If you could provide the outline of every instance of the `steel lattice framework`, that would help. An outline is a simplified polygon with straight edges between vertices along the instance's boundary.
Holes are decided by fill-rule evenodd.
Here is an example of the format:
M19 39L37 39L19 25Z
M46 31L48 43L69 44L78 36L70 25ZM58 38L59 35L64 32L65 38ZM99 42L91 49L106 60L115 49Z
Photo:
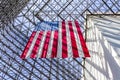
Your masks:
M58 79L75 80L80 79L85 76L84 75L84 70L85 68L83 64L83 59L79 58L75 59L69 58L71 59L31 59L21 60L20 56L29 37L35 26L39 21L52 21L69 20L73 20L77 19L81 25L82 29L83 27L83 33L86 29L85 25L86 26L85 22L87 18L86 17L87 14L115 14L115 15L120 13L120 0L0 0L0 80L43 80L52 79L60 80Z

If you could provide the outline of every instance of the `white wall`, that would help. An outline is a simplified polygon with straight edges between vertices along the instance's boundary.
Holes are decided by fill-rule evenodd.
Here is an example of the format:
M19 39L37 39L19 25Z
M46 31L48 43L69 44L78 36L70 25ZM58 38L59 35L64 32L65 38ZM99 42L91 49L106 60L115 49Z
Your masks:
M85 68L86 66L85 73L85 80L120 80L120 17L118 16L101 16L103 17L95 16L89 16L87 22L87 28L88 26L87 33L87 45L89 49L91 57L86 59Z

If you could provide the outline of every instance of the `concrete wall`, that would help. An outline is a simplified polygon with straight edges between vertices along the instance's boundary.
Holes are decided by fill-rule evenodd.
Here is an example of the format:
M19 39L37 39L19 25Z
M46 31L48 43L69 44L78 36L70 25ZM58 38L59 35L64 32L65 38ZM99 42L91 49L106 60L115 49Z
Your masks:
M85 68L86 66L85 73L85 80L120 80L120 17L118 16L114 16L110 15L112 16L89 16L87 22L87 28L88 26L87 33L87 43L90 53L91 57L86 59Z

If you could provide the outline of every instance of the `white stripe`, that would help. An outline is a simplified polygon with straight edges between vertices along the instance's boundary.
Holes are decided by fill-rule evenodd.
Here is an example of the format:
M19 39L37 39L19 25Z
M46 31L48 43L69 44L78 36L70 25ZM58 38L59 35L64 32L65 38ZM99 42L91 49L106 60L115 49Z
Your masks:
M50 40L48 47L47 55L46 58L50 58L52 53L52 48L53 44L54 36L55 31L51 31L51 35Z
M57 52L57 57L60 58L62 57L62 22L59 22L59 27L58 25L59 29L58 32L59 30L58 37L58 46L57 49L58 47Z
M67 41L67 45L68 57L73 57L72 47L71 42L71 40L69 28L68 21L64 22L66 23L66 33Z
M32 42L30 47L26 55L26 58L29 57L32 51L36 41L39 35L39 32L41 31L37 31Z
M73 29L74 33L77 46L79 55L79 57L84 57L83 50L82 49L81 42L80 42L78 33L77 28L74 21L73 23L72 21Z
M42 39L38 50L39 50L37 56L37 58L40 58L42 53L42 51L46 37L47 31L44 31Z

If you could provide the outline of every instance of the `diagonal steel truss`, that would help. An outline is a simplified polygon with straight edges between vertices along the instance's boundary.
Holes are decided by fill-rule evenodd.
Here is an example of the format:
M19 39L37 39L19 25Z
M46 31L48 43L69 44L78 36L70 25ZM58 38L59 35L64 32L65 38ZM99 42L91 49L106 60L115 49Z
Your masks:
M34 80L38 80L42 79L45 80L50 79L54 79L58 80L59 79L63 79L67 80L72 79L77 80L75 79L80 79L85 76L84 75L84 71L85 67L83 65L84 60L80 58L74 59L30 59L22 60L21 61L20 56L28 39L36 24L40 21L52 21L69 20L73 20L77 19L81 25L83 32L85 31L86 27L85 20L86 22L86 14L113 14L115 15L120 13L120 0L70 0L1 0L0 3L0 79L7 80L30 80L28 79Z

